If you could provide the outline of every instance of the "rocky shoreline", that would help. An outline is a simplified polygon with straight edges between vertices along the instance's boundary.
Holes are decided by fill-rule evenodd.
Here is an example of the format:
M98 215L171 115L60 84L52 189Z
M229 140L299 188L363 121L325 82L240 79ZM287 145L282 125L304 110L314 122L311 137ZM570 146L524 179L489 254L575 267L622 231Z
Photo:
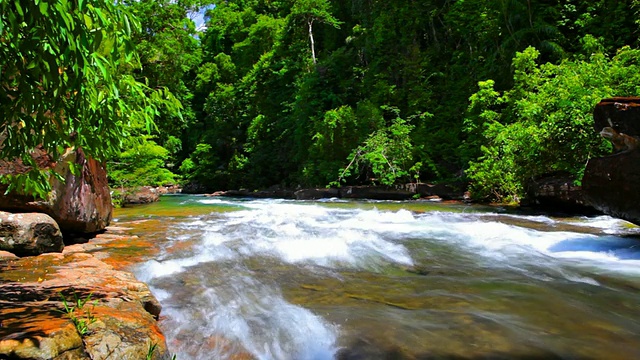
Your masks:
M152 359L169 359L165 338L158 325L161 306L146 284L139 281L130 273L109 264L108 248L122 242L136 241L136 236L126 235L127 228L109 227L106 231L85 243L66 246L61 253L50 253L21 258L7 252L0 252L0 359L145 359L153 347Z

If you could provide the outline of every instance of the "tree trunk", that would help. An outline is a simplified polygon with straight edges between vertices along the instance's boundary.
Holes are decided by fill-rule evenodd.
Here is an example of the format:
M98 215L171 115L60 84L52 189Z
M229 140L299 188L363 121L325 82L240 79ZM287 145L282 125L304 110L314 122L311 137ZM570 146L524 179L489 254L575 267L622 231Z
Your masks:
M311 46L312 58L314 65L317 63L315 51L315 46L313 34L312 29L313 22L314 20L313 19L309 19L308 23L309 25L309 32L310 42Z

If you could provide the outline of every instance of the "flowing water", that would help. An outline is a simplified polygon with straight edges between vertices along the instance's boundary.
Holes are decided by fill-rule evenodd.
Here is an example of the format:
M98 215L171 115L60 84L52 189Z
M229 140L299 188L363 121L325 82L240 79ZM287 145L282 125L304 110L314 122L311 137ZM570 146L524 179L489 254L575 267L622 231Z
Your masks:
M607 217L585 218L557 218L508 214L499 209L414 202L303 202L280 200L237 200L174 195L150 206L119 210L117 221L146 220L152 224L139 231L141 235L155 238L159 255L135 267L136 276L149 284L163 306L162 323L171 350L181 359L425 359L440 358L469 359L503 358L550 359L640 359L640 231L627 223Z

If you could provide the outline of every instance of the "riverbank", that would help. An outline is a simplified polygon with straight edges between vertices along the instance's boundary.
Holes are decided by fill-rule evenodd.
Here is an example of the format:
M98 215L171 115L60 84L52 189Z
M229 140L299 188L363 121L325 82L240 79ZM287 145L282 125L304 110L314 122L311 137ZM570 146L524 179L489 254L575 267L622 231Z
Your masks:
M128 227L109 227L107 231L84 243L66 246L62 253L49 253L36 256L20 258L5 252L0 252L0 358L25 359L145 359L153 346L153 359L162 359L168 356L166 341L157 323L162 308L147 286L124 269L137 261L144 251L153 252L154 248L138 237L127 234ZM121 251L125 248L139 251Z

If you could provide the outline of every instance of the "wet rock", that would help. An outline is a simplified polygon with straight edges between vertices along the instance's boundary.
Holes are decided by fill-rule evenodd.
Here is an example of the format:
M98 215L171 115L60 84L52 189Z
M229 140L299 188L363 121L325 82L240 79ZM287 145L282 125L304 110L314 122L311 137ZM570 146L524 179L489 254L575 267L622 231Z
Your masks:
M633 151L600 158L594 158L589 160L583 179L583 186L585 194L585 200L594 207L608 215L626 220L640 225L640 193L636 187L640 182L640 151Z
M100 237L87 243L68 246L63 253L51 254L0 261L0 343L0 358L25 359L145 359L150 346L156 344L155 359L169 358L165 339L158 326L157 321L161 308L146 284L138 281L129 273L117 270L94 256L80 251L105 247L109 241L116 241L114 237ZM64 310L63 295L68 305L75 306L74 317L87 323L87 332L82 335ZM77 307L76 299L90 300L81 308Z
M64 247L63 238L57 223L49 215L38 213L19 213L15 214L0 211L0 250L7 251L19 256L31 256L49 252L61 252Z
M528 185L527 201L520 204L526 206L533 206L555 212L560 212L568 214L596 214L600 212L586 204L581 186L575 184L575 179L569 173L563 172L558 172L534 178Z
M404 189L397 189L389 187L377 186L349 186L340 188L340 197L343 198L368 199L381 200L407 200L412 199L415 193Z
M46 213L56 221L63 233L87 234L101 231L108 225L112 217L112 207L110 194L107 182L106 171L103 165L96 160L86 158L81 149L67 151L57 163L45 154L33 154L39 159L38 164L41 168L52 168L63 177L65 181L60 181L55 176L51 178L52 191L47 200L35 200L31 197L14 194L0 197L0 209L9 211L36 212ZM30 170L16 162L1 162L0 167L0 174L14 174L23 173ZM80 170L75 176L70 169L69 163L74 163Z
M294 193L297 200L312 200L330 198L335 198L340 196L340 190L333 188L313 188L311 189L303 189L299 190Z
M635 223L640 225L640 194L637 190L636 186L640 180L640 151L636 148L630 148L606 157L589 159L583 179L584 202L609 215ZM609 127L619 134L625 134L637 140L640 135L640 98L612 98L603 100L595 106L594 115L595 131L600 132L604 127Z
M418 195L422 198L427 198L435 196L445 200L465 200L465 190L467 187L466 183L431 184L423 183L410 183L402 186L400 188Z
M217 192L218 196L230 197L253 198L274 198L291 199L295 199L294 191L285 189L265 190L256 191L252 191L244 189L238 190L230 190L221 192Z

